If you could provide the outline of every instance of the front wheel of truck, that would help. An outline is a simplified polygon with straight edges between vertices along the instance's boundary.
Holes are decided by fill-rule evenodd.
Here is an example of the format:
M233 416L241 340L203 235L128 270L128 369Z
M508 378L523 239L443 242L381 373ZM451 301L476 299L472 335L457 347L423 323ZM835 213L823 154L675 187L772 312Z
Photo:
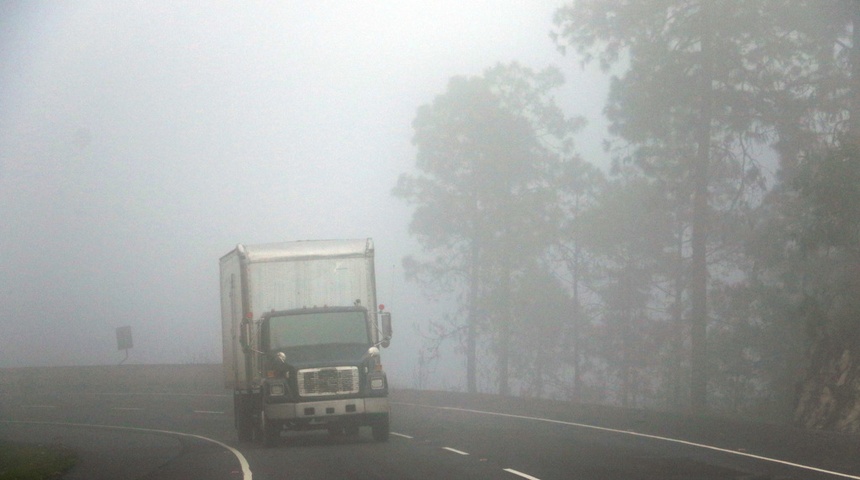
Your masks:
M243 396L234 394L234 412L235 424L240 442L250 442L253 440L254 420L252 413L253 409L250 404L249 399Z
M386 414L371 425L373 439L379 442L384 442L389 439L390 431L390 427L389 416L390 415Z
M280 425L273 422L267 419L264 410L261 410L259 416L259 423L256 432L263 447L268 448L274 446L280 437Z
M236 419L238 435L238 440L241 442L251 442L253 439L253 427L252 420L243 417Z

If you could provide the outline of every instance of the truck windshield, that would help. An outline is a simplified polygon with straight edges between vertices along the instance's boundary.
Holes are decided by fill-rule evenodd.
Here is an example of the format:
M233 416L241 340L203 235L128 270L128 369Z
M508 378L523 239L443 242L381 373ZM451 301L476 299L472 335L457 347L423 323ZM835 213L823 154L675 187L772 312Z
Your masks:
M357 344L368 345L369 339L364 311L344 311L340 312L316 312L270 317L269 335L272 349L282 349L291 347L333 344Z

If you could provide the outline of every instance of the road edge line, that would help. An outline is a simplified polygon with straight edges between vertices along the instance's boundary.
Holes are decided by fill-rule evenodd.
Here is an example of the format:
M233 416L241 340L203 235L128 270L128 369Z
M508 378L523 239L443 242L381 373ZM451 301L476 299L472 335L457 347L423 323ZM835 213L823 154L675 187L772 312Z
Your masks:
M479 414L544 422L571 426L613 433L617 433L680 444L736 455L802 469L841 477L856 480L860 480L860 476L852 475L820 468L762 456L683 440L631 431L614 429L579 423L529 416L510 414L452 407L444 407L402 402L392 402L393 405L400 405Z
M252 480L252 473L248 462L242 453L236 449L220 441L199 435L175 431L134 427L130 427L107 425L58 422L28 421L8 420L0 420L0 423L13 424L26 424L37 425L60 426L119 430L123 430L172 435L195 438L217 444L234 454L242 468L243 480Z

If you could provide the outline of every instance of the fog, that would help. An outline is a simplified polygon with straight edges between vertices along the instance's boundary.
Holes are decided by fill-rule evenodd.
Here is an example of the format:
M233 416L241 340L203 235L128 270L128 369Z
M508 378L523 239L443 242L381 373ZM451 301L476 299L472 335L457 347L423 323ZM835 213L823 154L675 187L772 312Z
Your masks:
M477 75L498 62L516 61L536 69L558 64L568 78L560 105L591 122L579 136L578 149L593 161L600 159L601 115L606 80L560 55L548 35L554 10L565 2L294 2L259 4L112 2L0 3L0 280L0 366L118 364L115 328L130 325L134 342L128 363L191 363L220 361L218 258L237 245L288 240L373 237L377 253L378 297L395 316L395 338L384 359L395 384L411 384L421 342L414 329L445 313L445 307L426 300L418 286L404 281L401 259L420 250L407 231L412 210L390 194L399 175L414 168L411 123L418 108L443 92L452 75Z

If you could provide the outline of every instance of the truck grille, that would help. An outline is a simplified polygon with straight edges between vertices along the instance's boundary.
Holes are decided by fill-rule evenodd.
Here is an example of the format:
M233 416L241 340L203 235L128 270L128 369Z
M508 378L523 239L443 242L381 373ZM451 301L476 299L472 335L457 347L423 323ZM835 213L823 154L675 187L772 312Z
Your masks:
M315 396L348 394L357 393L359 390L359 372L357 367L347 367L320 368L299 370L297 375L299 394L301 396Z

